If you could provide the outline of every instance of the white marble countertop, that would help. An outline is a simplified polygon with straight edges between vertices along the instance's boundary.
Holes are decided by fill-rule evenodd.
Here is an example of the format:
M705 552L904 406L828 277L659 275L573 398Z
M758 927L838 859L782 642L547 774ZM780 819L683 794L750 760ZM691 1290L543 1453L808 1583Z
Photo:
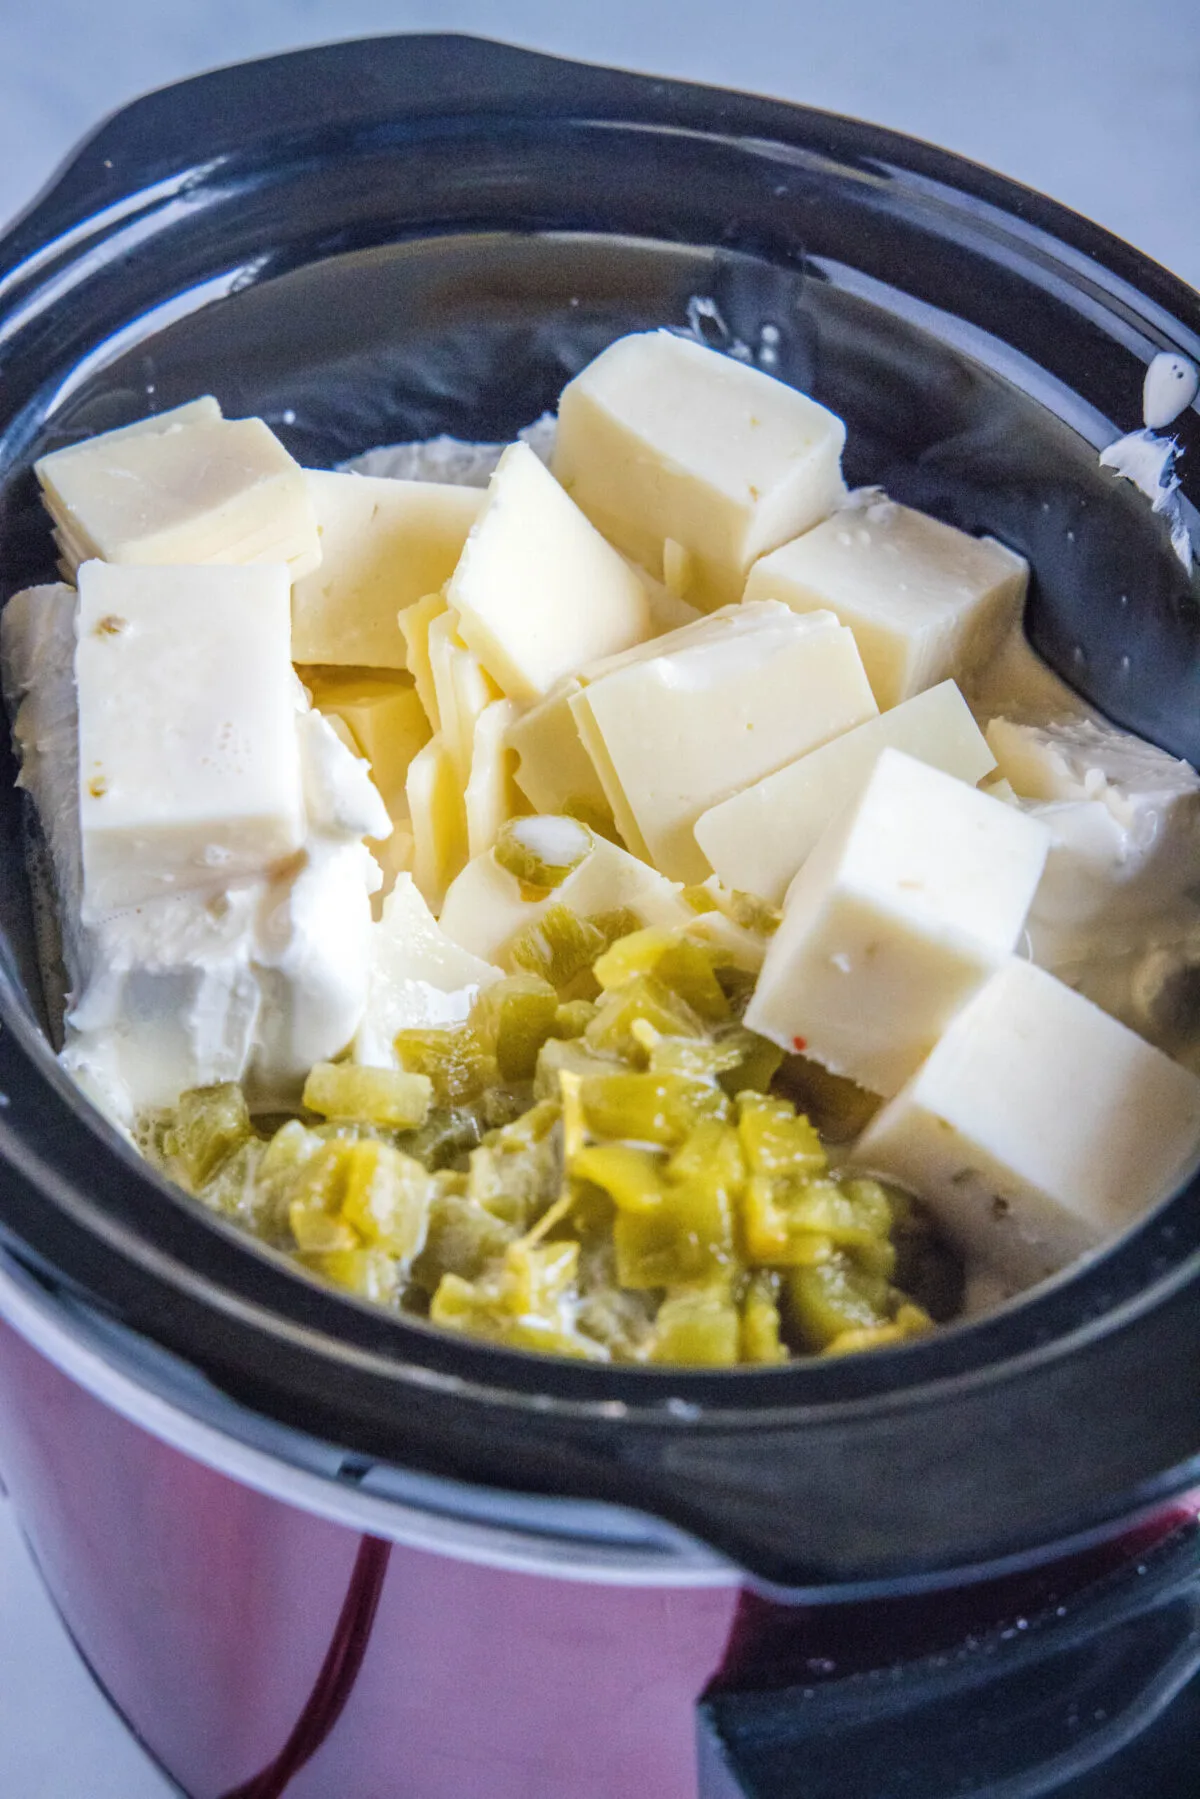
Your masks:
M965 0L859 0L851 27L844 7L784 5L783 0L691 1L685 8L658 0L610 0L595 8L548 0L424 0L44 0L36 7L0 0L0 222L26 204L81 135L107 113L141 92L216 65L334 38L409 29L472 31L567 55L763 91L875 120L955 149L1055 196L1140 246L1195 285L1200 278L1200 6L1184 0L1014 0L989 8ZM0 1784L5 1799L161 1799L173 1789L151 1766L97 1693L40 1588L7 1505L0 1501Z

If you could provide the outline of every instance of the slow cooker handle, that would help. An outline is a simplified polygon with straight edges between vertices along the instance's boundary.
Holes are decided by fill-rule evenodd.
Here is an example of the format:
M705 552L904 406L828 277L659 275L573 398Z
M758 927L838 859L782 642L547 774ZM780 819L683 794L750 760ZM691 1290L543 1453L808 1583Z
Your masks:
M753 1693L712 1692L699 1708L700 1799L870 1799L895 1787L928 1799L952 1799L970 1790L995 1799L1029 1799L1058 1792L1092 1769L1115 1767L1113 1793L1154 1793L1157 1799L1188 1799L1195 1790L1194 1745L1200 1718L1200 1533L1193 1525L1153 1553L1137 1572L1129 1569L1080 1602L1033 1620L1019 1619L953 1653L889 1667L880 1643L881 1669L804 1687Z
M579 105L581 76L586 78L587 111L596 118L628 110L634 93L644 108L663 87L643 76L579 65L499 43L451 34L417 33L328 44L212 71L142 97L114 113L87 137L0 241L0 292L31 258L37 260L86 220L94 231L135 211L138 198L157 203L171 192L185 198L192 187L227 168L231 178L259 166L268 171L279 144L305 142L318 155L346 148L364 134L400 137L420 132L422 121L452 114L542 117L549 110L572 112Z

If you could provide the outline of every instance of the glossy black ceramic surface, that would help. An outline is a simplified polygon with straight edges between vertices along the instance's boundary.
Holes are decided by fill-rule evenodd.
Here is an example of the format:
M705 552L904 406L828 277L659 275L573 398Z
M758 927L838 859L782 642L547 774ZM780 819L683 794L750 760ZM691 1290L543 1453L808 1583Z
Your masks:
M1200 760L1200 597L1142 496L1098 467L1097 448L1139 422L1143 366L1158 348L1200 355L1200 300L1180 283L1092 225L988 172L880 129L768 101L571 65L465 39L395 38L301 53L200 78L133 105L100 130L0 246L0 576L4 593L52 573L53 553L29 466L44 449L213 391L229 414L262 413L303 462L326 466L370 445L442 432L502 438L554 403L563 381L615 336L646 325L683 325L697 297L748 352L847 417L847 475L1021 549L1035 569L1028 630L1054 665L1117 720ZM782 1369L710 1374L558 1364L455 1339L321 1291L153 1179L70 1088L45 1044L11 764L1 774L1 1230L14 1253L264 1414L372 1457L513 1487L621 1499L686 1525L770 1580L906 1580L1022 1555L1128 1517L1193 1480L1200 1443L1200 1188L1195 1184L1108 1254L991 1320L889 1353ZM1180 421L1185 493L1200 481L1200 418Z

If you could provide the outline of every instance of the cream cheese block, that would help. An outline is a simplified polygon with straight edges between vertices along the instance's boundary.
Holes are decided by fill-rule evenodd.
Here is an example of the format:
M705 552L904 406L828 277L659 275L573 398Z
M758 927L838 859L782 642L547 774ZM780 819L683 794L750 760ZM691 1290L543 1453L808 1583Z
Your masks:
M778 599L799 612L828 609L853 631L879 708L885 710L949 677L962 684L989 658L1022 614L1029 567L1021 557L991 539L977 539L914 510L880 497L846 508L756 563L744 588L746 600Z
M406 668L406 645L396 619L399 612L449 581L482 503L482 493L472 488L332 472L305 472L320 542L321 566L294 583L292 596L293 656L297 662L393 669Z
M439 916L440 927L449 937L480 959L507 968L506 949L517 934L538 921L552 905L561 904L582 917L627 909L635 913L643 924L672 928L693 923L695 915L682 899L680 888L648 865L603 838L594 838L590 851L556 888L541 897L529 897L531 891L497 862L492 852L472 859L451 884Z
M91 557L114 563L153 564L283 562L295 580L318 567L320 556L316 522L305 473L261 419L226 420L210 396L170 411L51 453L34 465L69 573Z
M1200 1144L1200 1081L1083 998L1032 964L1013 959L997 972L952 1022L924 1064L874 1119L852 1152L855 1164L917 1191L968 1253L1024 1281L1036 1280L1136 1221L1180 1179Z
M91 915L186 889L208 888L264 872L300 849L306 826L296 731L295 682L291 667L288 580L283 565L138 567L92 561L80 569L78 636L75 663L79 711L79 798L84 870L84 909Z
M465 1020L479 991L500 977L501 971L455 944L439 927L409 875L402 873L384 904L380 920L372 927L368 992L363 1017L354 1040L352 1058L359 1065L399 1067L394 1038L401 1029L448 1028Z
M618 339L563 390L552 468L566 489L608 539L665 582L678 596L706 611L737 601L754 560L828 516L845 494L839 463L846 432L841 421L819 404L765 373L680 335L657 330Z
M1113 939L1143 920L1147 927L1200 890L1200 778L1190 766L1100 719L1071 718L1036 726L995 718L987 726L988 744L1022 802L1051 832L1051 851L1029 918L1034 959L1052 969L1093 956L1106 957L1118 947Z
M558 679L591 661L647 639L653 628L648 597L641 581L573 503L528 446L518 442L502 456L446 592L447 602L458 613L461 636L505 696L527 704L542 698Z
M145 1111L172 1104L189 1087L241 1079L255 1106L294 1105L311 1064L334 1057L351 1042L366 1002L371 919L370 900L379 872L362 844L344 832L371 819L362 768L342 745L320 745L320 787L309 786L314 810L323 812L322 829L310 818L303 847L275 880L256 878L202 892L182 892L87 919L83 916L78 764L78 719L74 670L77 595L59 585L14 595L0 616L0 658L21 766L20 781L36 807L40 849L33 859L36 916L48 923L52 899L58 942L40 930L38 946L51 989L56 947L61 949L67 990L63 1063L115 1122L129 1129ZM292 713L301 731L305 713Z
M826 743L704 813L694 826L697 843L723 884L747 890L778 906L789 884L830 821L857 796L884 748L894 747L973 786L996 767L994 757L954 682L947 680Z
M851 633L827 612L799 616L778 603L733 606L614 661L605 672L596 670L569 703L623 838L633 851L644 855L673 880L701 882L711 871L693 833L697 818L720 801L875 714L877 710Z
M856 803L826 829L793 881L745 1019L748 1026L788 1050L799 1051L876 1094L895 1094L933 1047L951 1019L1016 946L1046 858L1049 834L1039 822L897 749L884 749Z

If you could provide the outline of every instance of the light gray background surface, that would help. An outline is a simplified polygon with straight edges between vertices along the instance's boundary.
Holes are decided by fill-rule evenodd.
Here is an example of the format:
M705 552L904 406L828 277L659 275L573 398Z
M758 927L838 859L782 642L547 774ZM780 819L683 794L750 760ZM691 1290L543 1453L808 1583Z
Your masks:
M567 55L766 92L875 120L955 149L1033 185L1091 216L1200 287L1200 3L1184 0L856 0L522 0L411 4L395 0L0 0L0 223L29 201L80 136L105 114L141 92L216 65L334 38L407 30L467 30ZM162 1799L170 1790L97 1695L39 1587L8 1507L0 1500L0 1791L5 1799Z

